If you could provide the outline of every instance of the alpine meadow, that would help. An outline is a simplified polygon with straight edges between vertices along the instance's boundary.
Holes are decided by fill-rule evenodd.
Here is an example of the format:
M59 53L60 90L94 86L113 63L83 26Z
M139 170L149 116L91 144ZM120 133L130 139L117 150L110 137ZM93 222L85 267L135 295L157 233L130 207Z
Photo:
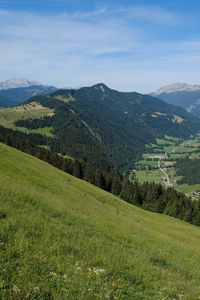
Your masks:
M6 300L200 300L200 94L199 70L200 48L199 18L200 4L196 1L128 0L44 1L7 0L0 2L0 215L0 299Z

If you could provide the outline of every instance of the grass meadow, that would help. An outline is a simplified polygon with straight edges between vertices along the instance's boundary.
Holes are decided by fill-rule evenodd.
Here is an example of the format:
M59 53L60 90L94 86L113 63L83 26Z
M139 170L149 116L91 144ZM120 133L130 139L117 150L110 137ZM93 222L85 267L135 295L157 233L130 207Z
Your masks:
M87 299L120 299L142 300L181 299L196 300L200 298L200 228L193 226L170 217L149 212L130 205L110 194L95 187L90 184L75 178L35 158L0 143L0 236L1 262L0 299Z
M50 137L53 136L52 132L53 128L52 127L48 127L35 129L30 129L32 130L23 127L15 126L14 122L21 119L28 119L33 118L31 119L38 118L36 119L46 116L50 116L54 114L54 110L50 109L39 104L35 102L30 103L14 107L6 108L1 108L0 111L0 125L4 126L4 127L23 132L28 133L35 133L45 135Z

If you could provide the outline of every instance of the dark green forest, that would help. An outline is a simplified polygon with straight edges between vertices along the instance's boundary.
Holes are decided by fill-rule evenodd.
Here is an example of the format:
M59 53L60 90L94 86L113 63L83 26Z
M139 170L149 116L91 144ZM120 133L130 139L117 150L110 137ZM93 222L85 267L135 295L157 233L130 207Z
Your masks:
M193 184L199 184L200 182L200 159L196 159L192 160L193 159L185 158L187 159L183 159L177 162L175 166L177 171L177 175L182 176L182 177L179 181L180 184L184 183Z

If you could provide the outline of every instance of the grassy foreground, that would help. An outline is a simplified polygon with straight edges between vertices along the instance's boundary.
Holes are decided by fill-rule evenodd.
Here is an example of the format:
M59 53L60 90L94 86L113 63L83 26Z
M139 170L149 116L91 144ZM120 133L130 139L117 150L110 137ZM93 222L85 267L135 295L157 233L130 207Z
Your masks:
M188 224L169 217L148 212L132 206L109 194L85 182L66 174L35 158L0 143L0 215L1 251L0 256L1 262L0 299L9 299L121 299L141 300L150 299L200 299L200 228Z

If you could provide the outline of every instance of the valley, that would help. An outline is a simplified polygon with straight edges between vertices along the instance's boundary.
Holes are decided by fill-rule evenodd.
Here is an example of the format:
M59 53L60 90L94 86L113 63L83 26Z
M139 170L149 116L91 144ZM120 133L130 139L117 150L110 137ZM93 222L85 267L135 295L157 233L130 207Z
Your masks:
M63 157L69 157L82 160L93 167L108 171L113 170L125 174L135 164L134 173L139 182L155 182L167 187L172 187L189 195L197 200L200 189L200 183L187 184L181 176L177 174L177 162L185 158L195 159L200 158L200 136L195 134L200 125L200 121L181 109L165 103L155 98L135 93L124 93L113 90L101 83L90 87L86 87L75 90L59 90L47 96L35 96L23 104L13 107L0 109L0 125L13 130L25 133L30 141L38 141L39 145L60 154ZM30 134L36 134L32 139ZM37 138L43 135L43 139Z
M161 183L167 187L173 187L179 191L183 192L195 198L199 198L200 194L200 183L191 185L190 184L178 183L182 176L178 176L176 170L176 163L184 158L188 158L192 160L200 158L200 140L199 133L187 139L183 139L174 137L166 136L162 139L156 139L156 143L152 144L146 145L146 151L143 155L142 159L136 162L134 171L135 175L139 182L143 182L147 181Z

